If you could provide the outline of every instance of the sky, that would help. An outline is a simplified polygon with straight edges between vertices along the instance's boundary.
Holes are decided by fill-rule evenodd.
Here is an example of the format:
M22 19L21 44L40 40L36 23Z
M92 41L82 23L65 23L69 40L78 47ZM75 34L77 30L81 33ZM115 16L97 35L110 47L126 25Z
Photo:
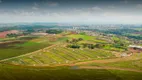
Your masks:
M48 22L75 23L80 23L107 24L141 24L142 22L142 0L0 0L0 23L6 23L25 22Z

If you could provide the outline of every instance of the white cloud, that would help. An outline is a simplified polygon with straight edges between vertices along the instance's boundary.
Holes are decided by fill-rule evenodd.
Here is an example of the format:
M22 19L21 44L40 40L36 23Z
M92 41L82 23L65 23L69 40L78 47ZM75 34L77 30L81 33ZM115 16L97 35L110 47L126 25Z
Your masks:
M25 11L25 10L15 10L13 11L13 14L11 14L11 15L16 15L16 16L35 16L37 13L34 12L32 11ZM10 15L10 14L9 15Z
M123 15L121 13L109 12L105 12L101 15L104 16L118 16Z
M95 11L103 11L103 9L97 6L90 8Z
M113 9L116 7L114 5L110 5L109 7L108 5L108 8Z
M132 24L130 23L135 24L141 24L142 22L142 15L133 15L122 13L110 12L106 12L101 16L105 19L104 20L108 21L106 20L117 23L121 23L124 24L122 23L127 24Z
M47 2L47 5L51 7L54 7L59 6L59 3L55 2Z
M36 14L33 12L28 12L24 11L20 13L20 15L25 16L34 16Z
M32 7L33 10L38 10L39 8L39 6L35 1Z
M34 1L34 6L38 6L39 5L35 2Z
M2 3L2 0L0 0L0 3Z
M124 0L124 3L127 4L128 2L128 0Z
M86 8L78 9L76 8L71 10L67 12L61 11L63 12L54 12L54 13L49 11L45 11L43 15L43 12L42 11L38 11L34 10L36 11L21 10L17 10L13 11L15 13L11 14L10 13L8 14L0 14L0 22L4 21L7 22L13 21L18 22L35 22L33 21L40 22L85 22L92 23L90 22L94 23L96 22L105 23L103 22L108 23L142 23L142 15L137 16L139 15L130 14L122 12L117 12L105 10L105 8L93 7L93 9L91 8ZM97 11L98 10L100 11Z
M128 4L128 0L124 0L122 1L121 2L121 3Z
M34 10L38 10L39 8L35 6L33 6L32 9Z
M137 3L136 8L142 8L142 4L138 4Z

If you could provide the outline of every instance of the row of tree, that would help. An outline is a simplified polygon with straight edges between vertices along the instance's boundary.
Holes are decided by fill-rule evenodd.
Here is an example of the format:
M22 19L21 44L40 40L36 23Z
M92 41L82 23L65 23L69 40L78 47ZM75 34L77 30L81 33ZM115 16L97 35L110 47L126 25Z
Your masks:
M90 49L99 48L101 48L105 46L104 44L98 44L100 43L94 44L83 43L82 46L83 44L83 48L87 48L86 47Z
M106 45L100 44L92 44L85 43L81 44L80 45L78 44L72 44L67 46L67 47L72 48L78 48L78 49L82 46L84 48L94 49L95 48L101 48L105 46Z
M50 29L51 30L46 30L46 33L51 34L58 34L64 32L62 30Z
M70 40L69 39L65 41L68 43L76 43L83 40L82 38L77 38L79 39L72 38L74 39Z
M7 37L16 37L20 35L13 33L9 33L11 34L7 34Z

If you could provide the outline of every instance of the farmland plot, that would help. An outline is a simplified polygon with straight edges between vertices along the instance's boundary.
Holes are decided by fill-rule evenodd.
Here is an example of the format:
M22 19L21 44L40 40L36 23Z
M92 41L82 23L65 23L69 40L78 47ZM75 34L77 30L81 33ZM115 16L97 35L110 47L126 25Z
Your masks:
M89 49L85 48L87 49L74 49L61 46L63 44L58 45L50 48L48 48L42 49L33 54L27 55L20 57L16 58L16 57L5 61L5 63L7 63L17 65L22 65L33 66L38 65L36 66L52 65L67 64L71 64L73 63L85 61L97 59L106 59L111 58L116 56L113 55L115 54L108 51L103 51L99 49L92 49L94 50Z

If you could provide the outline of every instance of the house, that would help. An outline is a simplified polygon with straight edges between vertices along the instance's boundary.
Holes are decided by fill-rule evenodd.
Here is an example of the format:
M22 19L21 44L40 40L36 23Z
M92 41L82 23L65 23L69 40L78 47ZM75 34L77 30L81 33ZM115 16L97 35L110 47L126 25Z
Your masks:
M141 53L142 51L142 46L130 45L129 44L128 49L129 51L133 53Z

